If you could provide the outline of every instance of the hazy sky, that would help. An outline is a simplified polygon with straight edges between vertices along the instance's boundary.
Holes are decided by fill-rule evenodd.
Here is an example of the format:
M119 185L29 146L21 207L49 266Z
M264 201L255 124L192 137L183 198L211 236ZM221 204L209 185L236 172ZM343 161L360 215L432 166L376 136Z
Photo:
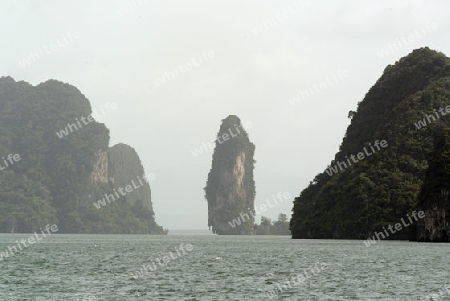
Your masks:
M90 101L93 109L105 108L106 104L116 102L119 107L99 119L111 130L111 145L122 142L136 148L147 173L155 173L155 180L150 182L157 222L168 229L207 229L207 205L203 190L212 161L212 150L194 158L192 152L217 134L222 119L233 113L253 125L248 130L250 139L256 146L255 158L256 206L279 192L289 192L293 197L263 213L274 220L280 212L291 216L292 200L334 158L350 121L347 116L381 75L385 67L419 47L427 46L450 56L449 21L450 1L250 1L220 0L189 1L155 0L76 1L0 0L0 19L1 37L0 76L8 76L36 85L49 79L56 79L76 86Z

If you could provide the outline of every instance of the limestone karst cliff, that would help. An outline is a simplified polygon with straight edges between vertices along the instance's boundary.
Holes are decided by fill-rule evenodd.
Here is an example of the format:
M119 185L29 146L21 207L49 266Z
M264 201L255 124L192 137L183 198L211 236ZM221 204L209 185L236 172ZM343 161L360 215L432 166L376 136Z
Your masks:
M238 116L231 115L223 120L217 135L216 144L213 155L212 166L208 176L207 184L205 188L205 194L208 204L208 225L215 234L253 234L254 214L255 183L253 177L255 145L249 141L248 135ZM231 225L234 219L239 219L240 223Z
M104 202L105 195L113 195L116 188L124 182L132 171L142 177L143 168L136 153L129 149L123 153L115 151L128 148L121 146L111 148L112 160L109 156L109 131L104 124L96 121L89 101L77 88L68 84L53 80L34 86L22 81L17 82L10 77L1 77L0 82L0 157L19 156L21 160L5 168L0 166L0 232L33 232L48 224L58 224L59 233L130 233L161 234L165 233L164 229L155 223L154 215L151 205L149 185L144 185L141 189L110 202ZM121 162L129 162L131 166L126 166ZM104 205L96 203L103 200Z
M421 209L425 212L425 217L417 223L417 240L428 242L450 242L450 128L446 128L443 133L430 157L429 166L426 172L425 179L420 193L418 198Z
M443 54L425 47L415 50L392 65L387 66L381 76L369 90L362 101L358 103L356 114L351 114L351 120L338 151L324 171L318 174L294 201L293 212L290 227L293 238L306 239L366 239L388 227L397 223L415 210L419 210L417 198L424 180L430 154L433 150L438 137L449 120L449 116L440 116L439 109L448 107L450 96L450 59ZM389 235L389 239L410 239L416 236L413 226L409 226L402 230ZM354 161L357 154L384 140L388 146Z
M94 184L98 182L107 183L109 179L108 178L109 173L108 170L108 153L104 150L99 149L95 154L96 158L91 174L91 183Z

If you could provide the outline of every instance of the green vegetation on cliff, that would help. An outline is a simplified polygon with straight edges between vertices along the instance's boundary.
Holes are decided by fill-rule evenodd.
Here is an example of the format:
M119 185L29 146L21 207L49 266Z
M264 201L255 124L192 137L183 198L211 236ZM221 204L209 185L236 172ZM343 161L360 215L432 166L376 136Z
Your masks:
M223 120L217 135L216 146L214 150L211 170L208 175L207 184L205 188L205 197L208 203L208 226L212 228L213 233L222 234L253 234L254 214L255 183L253 177L255 146L249 140L248 135L237 116L231 115ZM240 224L234 227L229 224L234 220L240 218Z
M120 173L115 172L114 183L115 188L124 187L133 181L139 184L139 178L143 180L146 175L138 155L136 151L131 147L125 144L120 143L115 145L109 149L109 158L115 171L119 170ZM150 186L146 181L142 187L140 187L127 194L127 199L132 205L139 201L143 203L151 212L151 215L154 215L151 200L151 191ZM149 174L149 178L155 175ZM146 179L150 181L152 179Z
M396 223L409 212L418 209L417 196L424 179L427 161L437 139L445 125L450 119L444 116L433 121L428 115L435 115L435 111L450 104L450 59L439 53L426 48L420 48L401 59L393 66L388 66L381 77L358 105L356 113L352 114L352 119L338 152L328 168L347 160L346 156L356 155L376 140L387 140L387 147L332 175L324 171L316 176L309 186L302 191L299 197L295 198L290 228L293 238L366 238L386 225ZM389 237L396 239L407 239L411 234L410 228Z
M6 157L10 154L19 154L21 159L0 172L0 232L29 232L37 230L47 224L58 224L59 233L162 233L161 227L154 228L153 210L145 211L125 200L117 201L97 210L93 204L106 193L111 193L114 187L109 178L120 177L120 169L115 174L97 166L108 166L109 161L107 155L109 140L109 130L102 123L90 122L64 136L56 135L69 124L76 124L82 117L86 118L93 113L88 99L73 86L53 80L34 86L24 82L15 82L11 77L1 77L0 82L0 157Z
M148 181L152 180L154 176L152 173L146 174L137 153L133 148L125 144L117 144L109 149L109 158L114 170L114 188L118 190L127 186L131 186L133 190L126 194L126 202L130 205L134 216L140 218L137 222L142 223L142 229L148 228L148 233L163 234L169 232L156 224L151 198L151 190Z

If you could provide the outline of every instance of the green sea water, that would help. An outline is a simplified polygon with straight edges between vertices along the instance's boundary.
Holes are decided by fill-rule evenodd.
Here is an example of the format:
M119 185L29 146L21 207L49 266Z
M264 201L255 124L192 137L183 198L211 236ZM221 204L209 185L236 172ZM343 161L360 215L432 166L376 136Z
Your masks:
M293 240L286 236L240 236L184 235L155 236L135 235L52 235L11 255L8 247L17 246L16 241L29 238L31 234L0 234L0 254L8 251L9 257L3 256L0 261L0 300L80 300L275 300L425 300L431 294L436 294L434 300L450 300L450 245L391 241L377 243L368 247L361 241L335 240Z

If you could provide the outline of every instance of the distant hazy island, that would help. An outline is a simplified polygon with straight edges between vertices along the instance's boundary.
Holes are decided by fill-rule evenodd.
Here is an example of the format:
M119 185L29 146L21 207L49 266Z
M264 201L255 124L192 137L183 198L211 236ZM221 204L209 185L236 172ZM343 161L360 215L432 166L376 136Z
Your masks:
M59 233L136 233L163 234L168 233L155 220L148 181L138 181L146 176L140 160L133 148L123 144L109 147L109 131L104 124L95 121L98 112L93 112L89 102L78 89L68 84L53 80L34 86L22 81L17 83L10 77L1 77L0 82L0 157L5 158L0 173L0 231L10 233L34 232L45 224L58 224ZM113 103L105 105L100 114L106 114L118 106Z

